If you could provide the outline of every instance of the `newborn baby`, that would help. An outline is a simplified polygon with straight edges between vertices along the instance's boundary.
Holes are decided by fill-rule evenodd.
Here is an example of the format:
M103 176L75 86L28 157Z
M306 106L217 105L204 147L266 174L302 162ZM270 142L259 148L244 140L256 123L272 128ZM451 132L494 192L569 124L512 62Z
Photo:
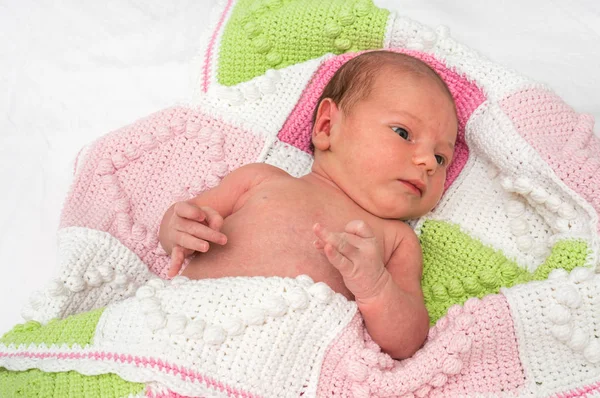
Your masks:
M452 160L457 132L457 119L451 94L442 79L423 62L407 55L383 51L363 53L345 63L326 86L315 111L312 135L314 162L310 173L298 179L280 169L266 164L250 164L235 170L225 177L220 185L189 200L176 203L167 210L160 226L160 241L166 252L171 254L170 277L179 273L185 259L194 256L182 274L193 279L235 276L268 276L293 277L306 273L315 281L322 281L357 304L371 338L388 354L399 359L409 357L419 349L428 334L429 321L421 290L422 254L417 236L403 220L418 218L431 210L439 201L443 191L447 168Z

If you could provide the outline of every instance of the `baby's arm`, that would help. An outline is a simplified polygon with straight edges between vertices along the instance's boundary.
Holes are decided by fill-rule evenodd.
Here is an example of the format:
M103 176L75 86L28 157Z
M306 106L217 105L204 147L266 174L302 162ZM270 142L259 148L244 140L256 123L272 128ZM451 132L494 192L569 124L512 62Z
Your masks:
M347 288L352 292L363 317L368 331L372 338L386 353L395 358L402 359L412 356L422 345L427 335L429 327L429 320L420 284L422 272L422 254L418 238L407 225L399 225L398 234L398 243L387 264L383 263L382 255L378 250L374 234L368 225L361 221L352 221L347 225L344 233L332 233L317 225L314 230L321 242L316 245L322 248L329 260L341 273Z
M159 234L159 239L164 250L172 256L169 276L175 276L179 271L185 258L195 252L205 252L209 250L209 242L224 245L227 241L227 237L220 232L224 219L236 211L241 205L241 199L250 189L266 179L271 174L282 171L266 164L251 164L239 168L227 175L218 186L204 192L189 200L175 203L166 211L161 223Z
M418 238L411 229L407 226L401 241L386 265L386 271L383 275L386 282L380 292L367 299L358 302L359 308L364 319L367 329L372 337L382 348L386 352L395 358L406 358L411 356L423 345L429 330L429 317L424 302L421 285L422 269L422 252Z

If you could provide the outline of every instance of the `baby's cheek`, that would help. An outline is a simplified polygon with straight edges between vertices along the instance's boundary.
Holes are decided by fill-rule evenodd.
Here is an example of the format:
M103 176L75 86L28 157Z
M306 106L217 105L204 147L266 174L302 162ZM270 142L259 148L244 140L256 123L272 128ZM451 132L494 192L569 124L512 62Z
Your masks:
M430 198L432 202L431 207L432 208L440 201L444 191L445 174L444 174L443 178L437 178L433 181L432 181L430 193L431 193L431 198Z

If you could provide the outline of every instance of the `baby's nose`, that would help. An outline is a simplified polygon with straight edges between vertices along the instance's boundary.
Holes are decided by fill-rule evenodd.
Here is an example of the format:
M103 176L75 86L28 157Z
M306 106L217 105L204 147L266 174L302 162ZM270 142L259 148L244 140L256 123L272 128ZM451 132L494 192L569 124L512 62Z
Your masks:
M429 172L434 171L437 167L437 161L434 153L429 151L414 152L413 161L417 166L421 166L425 168Z

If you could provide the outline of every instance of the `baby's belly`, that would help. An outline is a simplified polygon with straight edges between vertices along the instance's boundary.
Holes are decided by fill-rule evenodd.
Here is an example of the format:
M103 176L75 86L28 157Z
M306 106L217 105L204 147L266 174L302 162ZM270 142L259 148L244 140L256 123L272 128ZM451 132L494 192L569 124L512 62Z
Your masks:
M352 295L346 288L340 274L327 260L323 253L315 248L312 243L315 238L306 233L296 234L292 231L285 240L281 238L282 232L273 235L265 234L251 234L238 230L236 234L232 231L227 231L223 227L223 231L228 237L228 243L222 247L212 243L208 253L198 253L190 262L182 274L192 279L218 278L236 276L267 276L294 277L305 274L309 276L316 282L323 282L327 284L335 291L344 295L349 299L353 299Z

